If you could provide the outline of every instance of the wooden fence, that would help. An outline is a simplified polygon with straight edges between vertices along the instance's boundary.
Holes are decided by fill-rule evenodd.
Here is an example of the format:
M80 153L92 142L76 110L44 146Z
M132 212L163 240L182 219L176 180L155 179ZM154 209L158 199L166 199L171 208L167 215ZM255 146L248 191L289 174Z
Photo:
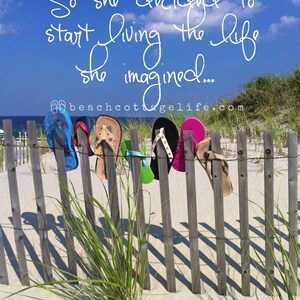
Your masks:
M244 296L250 296L250 254L248 184L247 145L245 132L237 132L238 187L240 219L241 277L241 291ZM191 291L197 294L201 293L200 277L199 244L194 157L194 152L192 139L188 132L184 132L184 146L186 162L186 185L188 212L189 242L191 270ZM265 224L265 262L267 270L266 275L265 292L270 296L274 290L272 283L274 271L274 232L272 228L274 224L274 149L272 132L266 131L264 135L264 180ZM18 188L16 178L16 162L12 132L11 120L4 120L6 164L10 189L10 194L15 240L22 284L29 285L27 264L25 256ZM167 167L167 157L163 145L160 140L157 145L158 163L160 178L160 186L161 208L165 255L167 290L171 292L176 292L176 286L171 215L169 181ZM42 261L48 267L44 267L44 279L46 283L53 281L47 231L45 204L35 125L34 121L28 121L28 130L30 154L35 189ZM289 224L291 232L289 236L289 255L292 267L297 275L298 259L293 240L298 241L298 133L290 132L288 136L288 180ZM222 185L222 162L214 159L212 169L214 191L216 248L217 260L217 291L219 295L226 295L226 266L224 222L224 209ZM78 130L80 162L86 213L92 225L96 228L95 212L91 200L93 194L89 161L85 134L80 127ZM108 146L104 146L105 155L111 214L117 229L120 225L120 216L116 172L113 154ZM137 223L145 233L145 217L142 185L140 177L140 158L132 157L132 168L133 186L137 211ZM61 193L61 200L66 208L71 205L64 188L68 185L67 175L64 165L64 152L57 142L56 147L56 155ZM65 231L65 246L67 251L69 272L77 275L76 251L74 245L74 237L66 226ZM6 268L3 241L0 227L0 283L8 285L9 279ZM146 263L144 289L151 289L147 248L147 244L144 240L141 259ZM211 139L213 152L220 153L220 137L219 133L213 133ZM130 134L133 151L138 149L139 142L137 130L133 129ZM297 285L292 283L293 294L297 294Z
M13 137L14 153L15 164L16 166L24 164L29 162L29 148L27 132L22 133L20 131L18 137ZM5 171L6 164L5 147L4 137L0 139L0 173Z

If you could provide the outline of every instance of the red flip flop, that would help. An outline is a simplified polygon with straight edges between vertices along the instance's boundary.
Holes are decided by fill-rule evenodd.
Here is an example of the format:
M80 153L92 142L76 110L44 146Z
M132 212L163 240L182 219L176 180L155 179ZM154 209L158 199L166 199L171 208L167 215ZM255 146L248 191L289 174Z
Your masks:
M87 117L79 117L75 122L73 133L73 144L77 147L78 147L77 130L80 127L85 131L86 135L86 141L87 145L88 153L89 156L93 156L94 154L90 146L90 141L89 137L92 126L91 122L90 121Z

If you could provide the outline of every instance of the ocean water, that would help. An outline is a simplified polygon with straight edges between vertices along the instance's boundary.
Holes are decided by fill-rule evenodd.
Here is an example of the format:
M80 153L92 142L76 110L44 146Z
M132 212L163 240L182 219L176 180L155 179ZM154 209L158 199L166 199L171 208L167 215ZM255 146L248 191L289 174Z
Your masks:
M33 120L35 121L37 126L43 126L44 116L0 116L0 129L4 128L3 127L2 122L5 119L11 119L12 121L12 126L14 134L21 132L26 132L27 130L27 121L29 120ZM125 124L131 120L135 119L136 120L137 118L129 118L121 117L116 119L122 124ZM138 118L140 119L150 124L152 123L154 118ZM78 117L76 116L71 116L71 119L73 123L74 125L74 123ZM96 122L97 117L91 117Z

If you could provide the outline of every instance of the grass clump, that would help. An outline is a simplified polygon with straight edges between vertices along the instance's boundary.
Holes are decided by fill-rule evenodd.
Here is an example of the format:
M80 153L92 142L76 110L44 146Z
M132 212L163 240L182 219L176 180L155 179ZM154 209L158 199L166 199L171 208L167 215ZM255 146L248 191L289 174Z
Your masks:
M133 129L137 129L139 134L140 144L140 146L143 152L146 153L147 147L147 140L151 139L152 131L152 122L148 121L147 119L141 118L128 118L130 119L124 121L123 126L124 131L123 138L125 140L130 139L130 130Z
M298 278L297 270L298 269L294 270L290 256L289 252L286 248L284 239L281 234L277 232L275 227L271 226L271 230L274 237L274 240L278 245L280 256L279 258L273 253L274 264L279 273L279 275L284 286L286 295L283 293L278 286L274 278L274 274L271 274L266 265L263 257L260 256L258 252L254 249L255 253L258 258L259 262L266 272L266 276L270 278L271 283L274 288L276 296L280 299L287 299L286 296L291 300L296 299L296 291L300 288L300 284ZM283 214L281 210L277 206L277 212L283 223L286 230L289 241L290 247L295 251L298 264L299 266L300 260L300 249L298 245L297 236L290 227L289 223ZM270 222L267 218L266 222Z
M74 193L68 193L71 205L71 210L64 209L63 205L58 201L63 209L67 226L82 249L77 257L79 265L82 271L83 275L76 276L65 271L52 267L53 271L60 279L50 283L41 283L33 280L35 285L32 287L39 287L65 299L116 299L133 300L141 298L144 278L144 265L141 261L141 249L144 244L145 240L148 241L148 233L146 237L139 234L139 230L136 226L136 206L132 209L131 201L133 200L128 189L127 198L128 211L126 220L121 220L121 227L115 224L108 210L98 201L94 197L92 200L95 209L99 211L101 216L95 230L89 221L83 208L84 204ZM32 286L21 291L31 288Z
M194 116L200 119L206 127L207 135L209 135L213 132L219 132L223 137L228 138L233 141L238 130L245 130L252 133L256 138L260 138L263 130L272 130L274 134L275 145L279 150L286 145L287 131L291 130L296 131L300 134L300 70L296 70L290 74L283 76L275 76L268 75L259 77L244 85L242 91L232 99L228 100L223 100L217 103L207 111L203 111L186 114L183 112L177 112L167 113L167 116L180 128L183 121L189 116Z

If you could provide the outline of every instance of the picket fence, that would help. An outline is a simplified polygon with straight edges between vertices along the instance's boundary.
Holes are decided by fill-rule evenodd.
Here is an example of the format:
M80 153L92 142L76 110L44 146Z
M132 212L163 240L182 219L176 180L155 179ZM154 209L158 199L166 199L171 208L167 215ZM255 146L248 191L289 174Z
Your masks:
M248 198L247 141L245 132L237 132L237 146L240 222L241 272L242 292L243 296L250 296L250 250ZM265 237L265 262L267 270L265 288L266 294L272 295L274 289L272 283L274 272L274 233L272 229L274 225L274 149L272 132L266 131L264 135L264 165ZM184 132L184 145L186 164L186 186L188 210L189 238L192 292L196 294L201 294L200 279L199 245L198 240L195 172L193 143L189 132ZM28 271L26 262L17 182L15 154L11 120L3 120L3 126L5 131L4 142L6 155L6 165L9 181L13 223L16 248L22 284L29 285ZM30 158L35 189L42 261L44 265L44 278L45 282L53 281L46 220L46 210L40 164L38 140L34 121L27 121L27 127L29 140ZM163 227L167 289L170 293L176 291L176 282L175 273L169 183L166 152L160 140L157 146L159 172L160 176L160 190ZM297 275L298 259L293 240L298 240L298 134L291 131L288 135L288 174L289 224L291 231L289 238L289 255L293 269ZM213 176L217 265L217 291L219 295L226 295L226 274L224 220L224 210L222 186L222 162L214 159L212 163ZM95 212L91 200L92 194L91 177L87 146L84 131L79 127L78 132L80 161L86 214L92 225L96 228ZM109 195L111 202L111 214L117 229L120 225L119 204L115 164L112 150L104 143L104 151L107 174ZM142 185L140 177L140 158L132 156L131 161L134 192L137 209L137 224L145 234L145 218ZM70 206L70 202L65 190L68 183L64 162L64 150L56 142L56 158L60 184L61 200L67 210ZM74 244L74 238L67 225L65 228L66 248L70 273L77 274L76 254ZM0 229L0 283L8 284L9 280L5 260L3 240ZM147 244L144 240L141 258L146 264L143 289L151 289L147 248ZM220 137L219 133L212 133L211 138L213 152L221 153ZM136 129L132 129L130 133L132 149L137 151L139 147L138 133ZM297 294L297 284L292 283L293 294Z
M20 131L17 137L13 137L15 163L17 167L17 165L21 165L29 162L29 148L27 132L22 133ZM4 136L0 135L0 173L5 171L6 165L5 160L6 162L5 153L4 140Z

